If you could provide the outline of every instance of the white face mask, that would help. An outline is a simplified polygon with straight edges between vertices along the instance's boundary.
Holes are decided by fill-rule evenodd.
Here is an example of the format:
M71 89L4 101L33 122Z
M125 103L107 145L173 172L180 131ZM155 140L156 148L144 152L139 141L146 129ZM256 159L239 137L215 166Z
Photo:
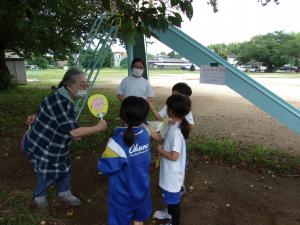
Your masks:
M83 97L87 95L87 90L77 90L76 94L74 95L77 97Z
M137 77L141 77L144 71L144 69L134 68L133 67L132 72L133 76Z

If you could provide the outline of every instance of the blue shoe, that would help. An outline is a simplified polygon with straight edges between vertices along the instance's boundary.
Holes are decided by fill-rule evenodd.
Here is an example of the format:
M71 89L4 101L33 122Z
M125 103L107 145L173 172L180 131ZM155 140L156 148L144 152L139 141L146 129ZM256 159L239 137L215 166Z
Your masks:
M38 197L34 197L34 201L37 207L40 208L48 208L49 206L49 204L46 198L46 196L42 196Z

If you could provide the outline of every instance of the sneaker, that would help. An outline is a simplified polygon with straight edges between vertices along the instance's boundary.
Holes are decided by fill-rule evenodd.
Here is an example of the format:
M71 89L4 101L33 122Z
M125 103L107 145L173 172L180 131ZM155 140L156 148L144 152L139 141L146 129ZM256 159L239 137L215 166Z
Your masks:
M165 209L161 211L155 211L154 216L153 214L153 218L156 218L162 220L167 219L171 219L171 215L169 214L167 209Z
M68 192L59 193L58 196L60 199L61 200L66 203L72 206L80 206L81 204L81 203L80 199L73 195L72 194L72 193L68 191Z
M35 197L34 200L35 203L38 208L48 208L49 206L49 204L46 198L46 196L43 196L39 197Z

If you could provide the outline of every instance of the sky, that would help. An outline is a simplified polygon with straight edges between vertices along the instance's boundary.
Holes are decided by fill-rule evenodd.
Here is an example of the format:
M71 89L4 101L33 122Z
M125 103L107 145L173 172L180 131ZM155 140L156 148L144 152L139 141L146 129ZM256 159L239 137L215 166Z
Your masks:
M194 0L193 6L194 10L194 15L191 21L186 18L184 18L181 28L185 33L197 41L206 46L210 44L238 42L248 41L252 37L256 35L270 33L276 31L282 30L285 32L300 32L300 0L280 0L280 4L276 5L273 1L266 6L262 7L260 3L255 0L219 0L218 7L218 12L214 13L211 6L207 5L207 0ZM155 39L151 39L155 43L147 46L148 53L157 54L163 51L166 53L173 51Z

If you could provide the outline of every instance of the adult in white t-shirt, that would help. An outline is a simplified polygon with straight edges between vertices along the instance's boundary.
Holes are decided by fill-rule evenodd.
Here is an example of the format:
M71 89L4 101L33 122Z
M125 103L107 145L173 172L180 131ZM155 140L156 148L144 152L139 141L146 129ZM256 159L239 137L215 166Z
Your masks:
M117 90L117 96L121 101L125 98L129 96L132 96L141 97L145 99L149 102L151 102L154 95L151 87L149 81L142 77L144 71L145 65L143 60L139 58L135 58L132 62L131 68L132 72L132 76L127 77L122 80L120 85Z

